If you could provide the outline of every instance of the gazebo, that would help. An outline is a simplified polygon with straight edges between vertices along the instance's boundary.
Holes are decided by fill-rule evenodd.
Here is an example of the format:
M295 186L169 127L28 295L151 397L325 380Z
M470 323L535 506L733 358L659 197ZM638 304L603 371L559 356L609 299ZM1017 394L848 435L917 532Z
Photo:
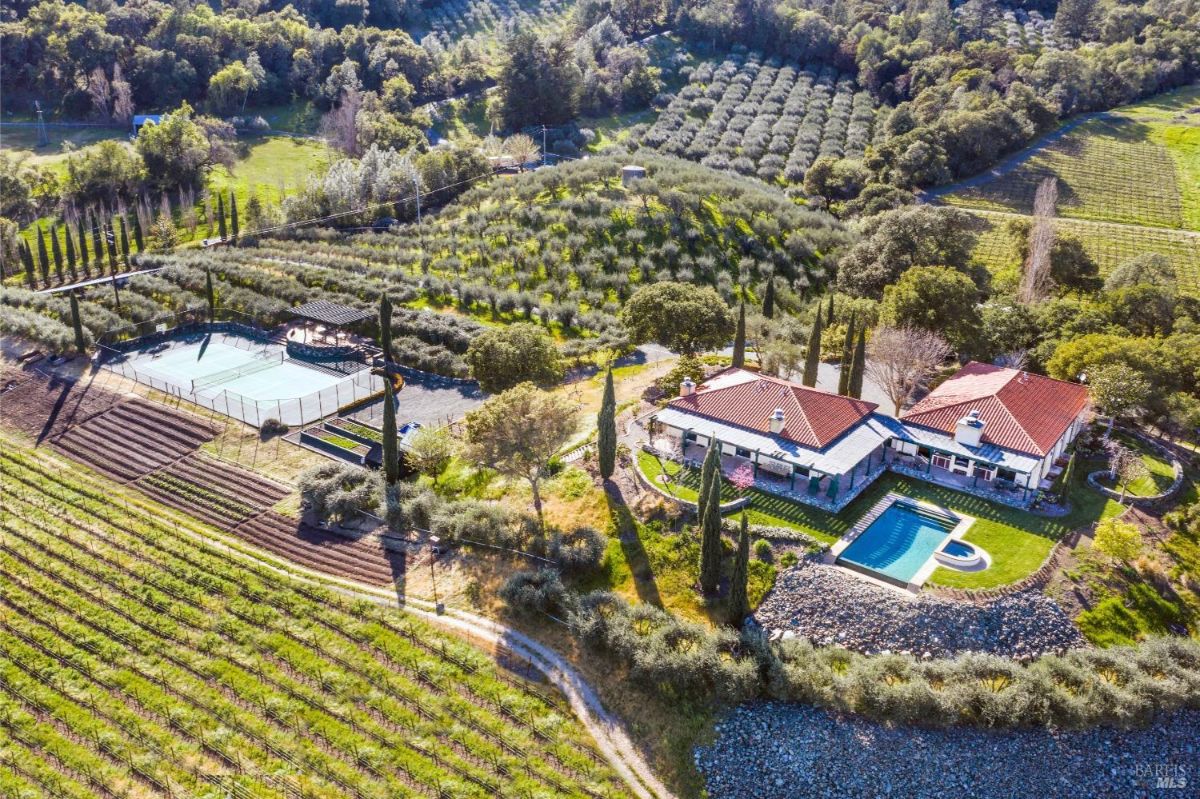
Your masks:
M293 321L298 320L303 324L290 328L288 334L289 341L310 346L331 346L335 347L343 345L346 334L345 328L372 317L372 312L325 300L315 300L294 308L292 312Z

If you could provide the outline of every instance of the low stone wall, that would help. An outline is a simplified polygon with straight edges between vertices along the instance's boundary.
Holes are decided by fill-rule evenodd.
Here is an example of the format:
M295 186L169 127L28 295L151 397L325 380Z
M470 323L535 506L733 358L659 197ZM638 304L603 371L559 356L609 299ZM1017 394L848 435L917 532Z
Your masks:
M645 487L677 505L683 509L694 513L698 511L698 503L677 497L667 492L647 476L641 469L639 461L636 456L632 458L634 472L639 482ZM750 497L742 497L719 506L722 514L731 512L749 505Z
M1170 461L1175 476L1170 487L1164 491L1152 496L1135 496L1126 492L1123 500L1140 507L1153 507L1165 503L1174 498L1181 488L1184 480L1184 471L1183 464L1175 454L1152 439L1136 431L1123 429L1126 434L1134 436L1145 445ZM1087 481L1093 489L1115 500L1122 501L1121 492L1103 485L1100 480L1110 474L1109 470L1101 470L1087 474Z

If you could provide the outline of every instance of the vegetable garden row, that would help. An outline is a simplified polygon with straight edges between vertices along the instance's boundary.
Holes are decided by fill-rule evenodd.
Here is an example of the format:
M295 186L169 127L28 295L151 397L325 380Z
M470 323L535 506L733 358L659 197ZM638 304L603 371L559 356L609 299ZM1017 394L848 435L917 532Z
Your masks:
M360 797L428 796L597 797L622 795L622 788L560 699L501 671L482 653L391 610L286 579L268 568L198 539L199 524L132 497L114 496L112 485L7 439L0 455L0 477L9 511L0 523L0 573L6 588L0 604L0 783L47 796Z
M799 183L817 156L861 158L871 139L877 106L867 91L856 90L852 75L841 75L831 66L785 64L753 54L732 54L720 62L707 61L691 70L688 85L681 89L644 137L642 144L663 152L744 175L753 175L771 183Z

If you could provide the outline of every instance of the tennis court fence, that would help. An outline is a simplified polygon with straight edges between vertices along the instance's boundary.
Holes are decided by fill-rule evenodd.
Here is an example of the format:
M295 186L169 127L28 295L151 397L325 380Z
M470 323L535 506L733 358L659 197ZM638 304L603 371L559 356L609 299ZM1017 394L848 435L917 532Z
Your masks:
M192 385L166 379L145 369L137 369L127 357L117 357L107 360L105 367L128 378L165 394L244 422L258 428L268 419L276 419L291 426L306 425L336 413L344 407L383 391L383 379L365 369L328 388L299 397L274 400L256 400L228 390L210 391L195 391Z

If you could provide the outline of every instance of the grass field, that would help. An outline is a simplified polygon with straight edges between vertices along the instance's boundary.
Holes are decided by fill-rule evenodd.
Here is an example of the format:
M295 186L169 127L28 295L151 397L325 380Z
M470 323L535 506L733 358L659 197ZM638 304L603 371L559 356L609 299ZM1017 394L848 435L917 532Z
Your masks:
M1188 293L1200 296L1200 237L1188 232L1163 228L1137 227L1084 220L1059 218L1055 224L1058 231L1079 239L1084 249L1096 262L1103 278L1122 263L1144 253L1158 253L1166 256L1172 261L1178 276L1180 288ZM1017 217L1004 213L971 209L971 213L978 221L974 258L998 276L1008 273L1015 281L1020 264L1005 228L1006 221Z
M603 761L560 697L499 669L487 655L404 614L290 579L237 553L200 539L213 531L40 449L3 434L0 438L0 481L7 504L0 531L0 786L6 794L61 797L122 796L336 797L453 796L599 797L624 795L624 786Z
M0 150L16 154L26 154L31 163L52 167L61 174L65 174L67 155L73 151L78 151L90 145L107 140L128 140L128 130L103 127L70 127L47 125L49 144L43 147L37 147L36 129L32 127L17 127L5 126L0 129Z
M848 530L856 520L889 491L912 497L974 517L976 521L964 537L966 541L977 544L992 556L992 566L980 572L962 572L938 568L929 583L957 588L990 588L1016 582L1036 570L1048 555L1055 542L1068 532L1119 512L1120 506L1087 487L1082 475L1078 475L1071 492L1072 512L1063 518L1047 518L984 500L962 492L887 473L839 513L834 514L753 490L748 514L752 523L792 527L825 542L833 542ZM666 472L675 475L686 472L668 489L682 498L695 501L698 476L693 471L667 461ZM656 457L642 451L638 461L652 481L662 470ZM726 482L723 486L727 500L734 497L733 490Z
M1033 154L1017 168L997 178L944 196L945 202L966 208L1031 213L1035 188L1045 177L1056 176L1059 182L1058 216L1154 227L1200 230L1200 119L1192 111L1200 106L1200 87L1190 87L1088 121Z

